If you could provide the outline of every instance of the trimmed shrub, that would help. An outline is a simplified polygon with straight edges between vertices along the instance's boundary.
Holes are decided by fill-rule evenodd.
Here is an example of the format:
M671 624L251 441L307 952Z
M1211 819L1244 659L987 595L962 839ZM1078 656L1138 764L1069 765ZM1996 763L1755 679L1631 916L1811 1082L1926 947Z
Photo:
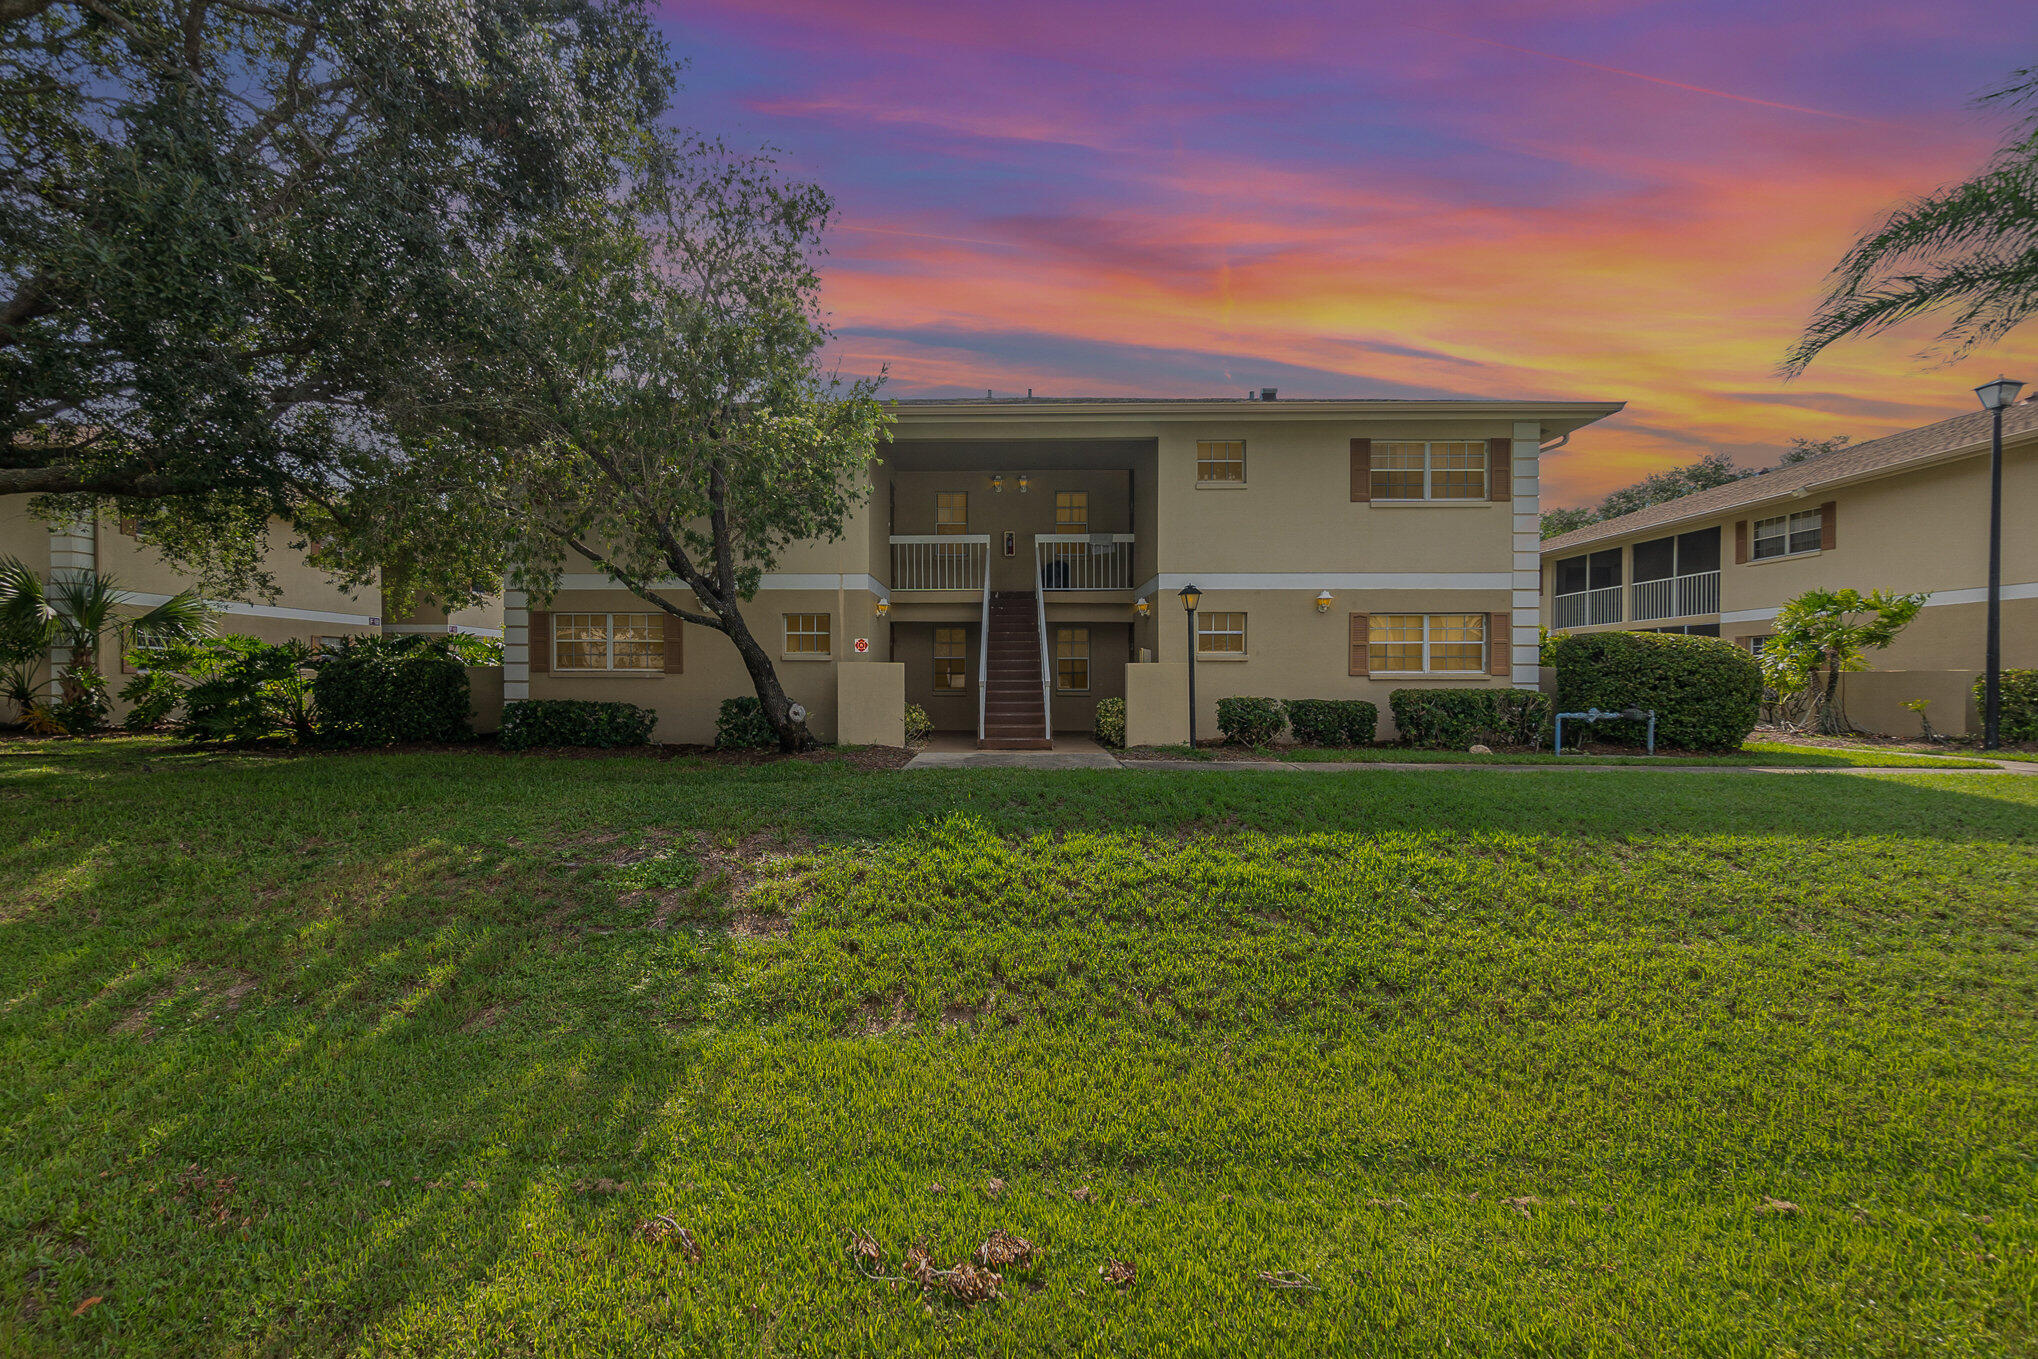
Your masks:
M1094 735L1099 744L1111 748L1124 748L1126 732L1126 716L1125 699L1117 697L1108 697L1099 700L1096 706L1093 727Z
M119 691L120 700L132 706L122 721L122 727L131 732L151 731L167 722L183 695L183 689L172 674L161 670L138 670Z
M778 744L777 735L763 713L760 700L754 696L725 699L719 706L714 746L718 749L758 749L774 747Z
M2000 672L1998 730L2001 739L2016 741L2038 741L2038 669L2006 669ZM1976 678L1972 692L1979 712L1985 712L1986 674Z
M916 704L909 704L905 706L904 719L904 735L908 744L917 744L925 741L934 733L931 718L924 708Z
M1376 738L1378 711L1376 705L1366 701L1347 700L1297 699L1287 701L1282 705L1286 719L1297 741L1307 744L1326 746L1350 746L1371 744Z
M456 742L472 739L470 689L465 664L446 637L400 635L352 637L311 657L314 727L319 741L337 745L368 746L407 742Z
M1281 704L1277 700L1261 697L1234 696L1219 699L1217 705L1217 721L1220 732L1228 742L1251 746L1267 745L1279 735L1285 724Z
M1656 710L1658 744L1697 751L1732 751L1740 747L1759 719L1763 687L1762 669L1753 656L1726 640L1696 636L1615 631L1561 636L1552 647L1557 674L1557 704L1562 711L1621 710L1631 706ZM1591 732L1598 740L1640 745L1646 739L1646 721L1601 722Z
M1401 743L1422 748L1461 749L1477 742L1532 747L1540 745L1553 710L1547 696L1535 691L1497 688L1412 688L1393 691L1389 699Z
M163 668L191 679L182 696L184 714L179 726L186 735L197 741L248 742L285 734L293 743L312 736L310 680L305 672L312 652L301 640L271 645L240 634L174 643L151 653Z
M505 704L499 740L502 748L515 750L549 746L608 748L647 745L657 718L652 710L621 702L552 699L548 700L517 700Z

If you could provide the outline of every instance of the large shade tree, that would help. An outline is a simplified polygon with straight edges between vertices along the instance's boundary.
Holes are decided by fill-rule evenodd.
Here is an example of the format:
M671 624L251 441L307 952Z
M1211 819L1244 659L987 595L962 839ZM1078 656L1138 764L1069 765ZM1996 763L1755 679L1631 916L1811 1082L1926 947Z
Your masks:
M70 496L41 508L74 512L111 498L176 558L246 580L257 563L255 524L278 513L342 552L357 496L404 478L412 518L459 513L465 448L440 436L449 418L494 395L468 388L474 352L515 342L520 320L505 304L534 241L612 191L619 167L634 164L671 96L674 69L639 0L0 0L0 496ZM481 575L473 558L446 558L419 532L406 564L457 592ZM385 514L394 499L366 495Z

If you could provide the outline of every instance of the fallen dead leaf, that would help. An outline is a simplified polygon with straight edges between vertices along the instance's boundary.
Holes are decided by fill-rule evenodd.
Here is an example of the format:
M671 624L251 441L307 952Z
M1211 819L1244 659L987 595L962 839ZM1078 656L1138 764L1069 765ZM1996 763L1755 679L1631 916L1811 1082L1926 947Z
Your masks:
M1000 1178L993 1178L986 1181L985 1191L988 1195L995 1198L1003 1194L1006 1186L1004 1180Z
M639 1222L634 1230L636 1238L649 1244L669 1244L691 1263L700 1264L703 1254L702 1249L690 1230L680 1224L671 1215L661 1214Z
M1136 1278L1136 1266L1129 1262L1113 1259L1107 1261L1105 1265L1099 1267L1098 1273L1106 1282L1121 1286L1132 1283Z
M103 1296L95 1295L84 1300L74 1309L71 1315L75 1317L104 1301Z
M1531 1216L1530 1209L1540 1204L1541 1200L1537 1196L1525 1195L1504 1200L1507 1205L1525 1217Z
M1034 1247L1030 1241L1001 1229L995 1229L974 1255L981 1264L1000 1267L1031 1264L1034 1256Z
M1804 1212L1799 1206L1792 1202L1765 1196L1756 1212L1768 1214L1797 1215Z
M1070 1197L1081 1202L1090 1202L1094 1196L1092 1191L1088 1186L1084 1185L1070 1192Z

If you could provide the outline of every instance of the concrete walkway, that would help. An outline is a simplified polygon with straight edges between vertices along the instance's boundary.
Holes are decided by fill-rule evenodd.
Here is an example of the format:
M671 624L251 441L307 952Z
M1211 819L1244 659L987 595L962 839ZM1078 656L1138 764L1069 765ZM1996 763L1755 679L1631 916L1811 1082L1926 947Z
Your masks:
M973 738L940 732L903 768L910 770L950 768L1118 769L1124 766L1113 754L1088 737L1056 736L1053 750L978 750Z

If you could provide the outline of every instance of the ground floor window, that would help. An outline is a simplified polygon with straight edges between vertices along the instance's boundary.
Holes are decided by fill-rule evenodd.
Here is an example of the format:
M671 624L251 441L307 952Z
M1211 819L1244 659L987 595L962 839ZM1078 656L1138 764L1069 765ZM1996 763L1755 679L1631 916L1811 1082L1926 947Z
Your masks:
M1086 627L1061 627L1056 629L1056 689L1067 692L1087 692L1090 687L1090 629Z
M1204 612L1197 615L1197 645L1199 653L1244 655L1246 651L1246 614L1242 612Z
M1372 616L1368 629L1369 669L1374 672L1402 672L1485 673L1487 617L1486 613L1425 615L1391 614Z
M553 616L553 670L558 671L663 671L665 650L663 615L652 613L558 613Z
M959 627L935 627L934 632L934 663L933 688L936 693L958 693L966 690L967 629Z
M828 657L831 653L831 615L824 613L789 613L784 615L785 633L785 651L788 655L806 657Z

